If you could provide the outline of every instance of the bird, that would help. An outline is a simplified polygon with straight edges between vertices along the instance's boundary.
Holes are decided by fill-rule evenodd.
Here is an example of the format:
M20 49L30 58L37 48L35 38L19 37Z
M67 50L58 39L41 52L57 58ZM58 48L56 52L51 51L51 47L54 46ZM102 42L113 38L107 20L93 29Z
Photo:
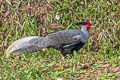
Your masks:
M67 54L73 54L73 52L74 50L79 51L85 44L89 40L90 34L89 35L89 30L92 26L92 24L88 22L78 22L73 24L80 26L81 26L81 29L77 29L63 30L51 33L50 33L44 37L34 36L25 37L17 40L14 42L7 48L6 53L6 58L8 58L10 54L17 55L25 53L30 53L36 51L38 51L45 48L49 48L51 47L56 49L57 50L61 51L61 53L64 57Z

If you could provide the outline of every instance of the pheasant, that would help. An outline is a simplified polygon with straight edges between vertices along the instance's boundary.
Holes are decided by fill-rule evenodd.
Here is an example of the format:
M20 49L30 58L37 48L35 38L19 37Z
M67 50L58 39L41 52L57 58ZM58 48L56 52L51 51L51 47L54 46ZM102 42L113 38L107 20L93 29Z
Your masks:
M87 22L77 22L79 23L75 23L75 25L81 25L81 30L63 30L52 33L49 34L44 37L33 36L25 37L14 42L9 46L6 52L6 58L8 58L8 57L11 53L15 55L17 55L30 52L37 51L41 49L53 47L54 48L61 51L62 55L65 56L67 54L73 54L74 49L75 50L77 51L81 49L88 40L89 38L89 30L91 27L93 25Z

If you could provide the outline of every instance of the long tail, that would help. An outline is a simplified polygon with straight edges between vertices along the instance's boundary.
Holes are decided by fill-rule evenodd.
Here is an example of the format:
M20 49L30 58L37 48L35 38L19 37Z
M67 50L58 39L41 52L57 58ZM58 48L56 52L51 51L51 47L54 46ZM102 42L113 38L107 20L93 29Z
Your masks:
M17 55L22 54L26 52L30 52L37 51L41 49L46 48L50 46L50 42L45 38L44 37L30 36L31 37L26 37L18 40L12 43L8 48L6 52L6 57L7 59L10 54L11 53L15 55Z

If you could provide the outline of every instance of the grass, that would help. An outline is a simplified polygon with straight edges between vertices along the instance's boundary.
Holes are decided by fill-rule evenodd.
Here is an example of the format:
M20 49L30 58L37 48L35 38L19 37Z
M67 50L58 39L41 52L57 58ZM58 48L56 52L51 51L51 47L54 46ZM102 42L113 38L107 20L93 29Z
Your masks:
M120 25L120 7L120 1L118 0L113 1L103 0L99 1L99 0L55 0L44 0L40 1L26 0L27 1L21 0L13 0L15 1L5 0L6 1L1 0L0 3L0 58L0 80L54 80L58 78L62 78L64 80L115 80L119 80L120 78ZM91 36L87 44L78 52L74 52L75 56L72 58L67 57L65 62L62 60L60 52L52 48L41 51L30 53L26 53L22 55L16 56L10 56L7 60L5 57L5 52L7 48L10 44L16 40L26 36L30 36L34 35L39 36L44 36L49 33L57 31L62 29L57 29L53 30L48 28L48 25L50 25L53 23L57 22L55 18L55 17L57 13L59 14L61 18L58 22L64 26L65 26L65 29L79 29L78 27L71 24L72 23L82 21L88 21L92 23L95 27L96 28L91 29L90 32Z

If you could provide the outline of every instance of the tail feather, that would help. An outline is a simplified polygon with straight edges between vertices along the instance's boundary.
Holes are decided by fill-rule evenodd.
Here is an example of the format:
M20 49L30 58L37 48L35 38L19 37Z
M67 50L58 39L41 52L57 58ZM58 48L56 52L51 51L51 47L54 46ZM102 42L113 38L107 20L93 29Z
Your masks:
M30 52L37 51L41 49L46 48L50 46L50 42L46 39L42 37L33 36L27 37L26 37L18 40L12 43L8 48L6 52L6 58L8 58L11 52L12 53L15 55L17 55L22 54L26 52Z

